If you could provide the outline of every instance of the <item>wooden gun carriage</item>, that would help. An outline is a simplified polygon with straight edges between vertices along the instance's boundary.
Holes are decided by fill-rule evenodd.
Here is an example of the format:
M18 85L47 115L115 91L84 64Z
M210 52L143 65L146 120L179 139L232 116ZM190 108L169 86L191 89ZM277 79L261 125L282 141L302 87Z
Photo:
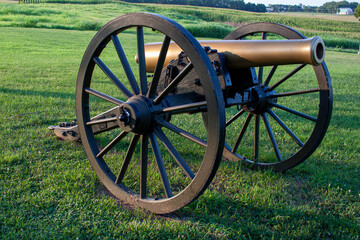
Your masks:
M245 25L232 32L220 41L197 41L190 33L177 23L165 17L149 13L133 13L118 17L99 30L88 46L81 63L76 86L76 105L77 125L64 125L53 128L59 135L69 139L81 139L83 146L93 168L101 181L114 196L123 201L159 214L172 212L188 204L201 195L213 179L222 158L238 162L253 169L272 169L276 171L285 171L301 163L313 153L323 139L329 123L332 109L332 89L330 77L324 61L325 48L322 40L318 37L307 39L300 33L283 25L271 23L257 23Z

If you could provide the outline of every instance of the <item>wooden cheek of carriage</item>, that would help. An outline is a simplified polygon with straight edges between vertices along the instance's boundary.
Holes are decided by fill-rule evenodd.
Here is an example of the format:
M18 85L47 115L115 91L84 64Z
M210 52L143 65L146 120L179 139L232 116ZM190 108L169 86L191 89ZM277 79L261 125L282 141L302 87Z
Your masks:
M76 86L76 108L77 124L62 124L51 128L60 137L72 140L81 140L91 164L101 181L114 196L122 201L158 214L168 213L180 209L201 195L211 182L222 159L232 160L254 169L272 169L276 171L285 171L301 163L313 153L323 139L329 123L332 109L332 89L330 77L324 61L325 49L323 41L318 37L308 39L293 29L276 23L257 23L245 25L232 32L220 41L197 41L190 33L177 23L165 17L149 13L133 13L121 16L111 21L98 31L87 48L81 63ZM147 39L162 39L160 43L148 43ZM115 65L111 65L111 56L115 58ZM127 45L134 45L130 54ZM127 40L131 34L134 40Z

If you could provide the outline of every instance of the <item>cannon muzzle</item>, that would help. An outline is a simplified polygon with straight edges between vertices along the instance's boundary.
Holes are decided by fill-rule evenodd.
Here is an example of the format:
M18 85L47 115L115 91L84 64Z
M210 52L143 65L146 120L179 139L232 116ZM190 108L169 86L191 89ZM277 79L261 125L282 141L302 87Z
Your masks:
M295 40L241 40L226 40L204 41L199 41L202 46L207 46L224 54L226 59L226 63L229 70L234 69L251 67L279 65L298 64L305 64L318 65L323 62L325 55L325 46L323 40L319 37L312 37L314 38ZM145 55L147 72L154 72L157 62L162 43L151 43L145 45ZM165 61L165 66L172 60L177 59L181 51L180 47L171 41ZM139 58L136 55L135 59L137 63Z

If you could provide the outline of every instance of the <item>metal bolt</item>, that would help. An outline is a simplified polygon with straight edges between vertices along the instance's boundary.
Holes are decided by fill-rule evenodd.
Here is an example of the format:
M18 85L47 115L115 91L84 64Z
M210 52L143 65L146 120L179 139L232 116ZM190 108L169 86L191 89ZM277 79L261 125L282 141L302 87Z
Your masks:
M128 111L123 108L121 108L121 112L122 112L119 118L120 122L124 123L125 127L126 126L129 124L131 115L130 114Z

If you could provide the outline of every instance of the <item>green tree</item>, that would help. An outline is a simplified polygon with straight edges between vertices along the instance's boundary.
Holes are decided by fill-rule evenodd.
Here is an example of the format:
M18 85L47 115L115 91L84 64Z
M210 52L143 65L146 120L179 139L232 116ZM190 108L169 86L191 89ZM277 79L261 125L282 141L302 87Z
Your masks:
M354 16L360 21L360 3L356 8L354 12Z
M357 2L351 2L349 7L350 7L354 12L359 3Z
M245 9L245 4L244 0L232 0L234 1L230 1L230 8L234 9L243 10Z
M266 6L263 4L257 4L257 12L266 12Z

